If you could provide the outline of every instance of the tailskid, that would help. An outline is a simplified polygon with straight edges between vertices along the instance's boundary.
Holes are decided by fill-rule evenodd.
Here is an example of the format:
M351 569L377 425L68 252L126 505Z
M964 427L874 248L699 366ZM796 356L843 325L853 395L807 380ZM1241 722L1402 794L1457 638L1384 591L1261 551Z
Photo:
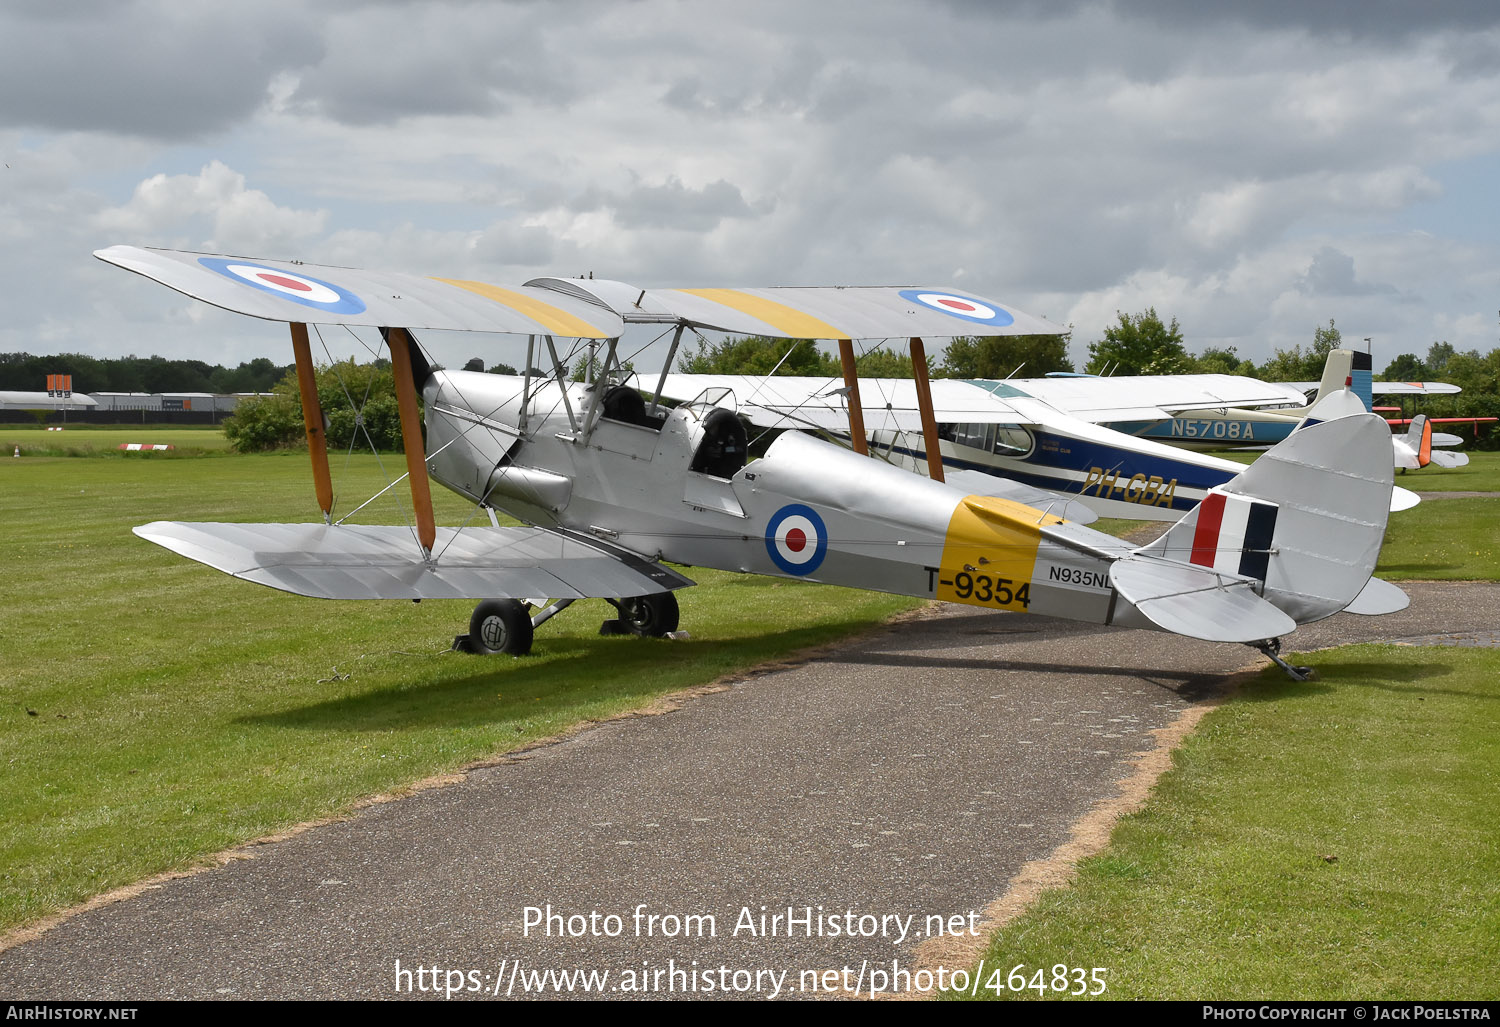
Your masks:
M1280 656L1281 642L1280 638L1270 638L1261 641L1244 643L1261 652L1283 670L1288 676L1297 681L1307 681L1316 677L1315 668L1307 666L1293 666Z

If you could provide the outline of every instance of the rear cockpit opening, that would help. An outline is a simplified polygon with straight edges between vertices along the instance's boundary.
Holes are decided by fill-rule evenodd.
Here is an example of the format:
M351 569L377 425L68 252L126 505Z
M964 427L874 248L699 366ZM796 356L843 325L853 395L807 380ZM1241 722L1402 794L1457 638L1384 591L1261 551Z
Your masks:
M748 435L744 424L735 412L722 408L715 408L706 415L703 422L703 434L695 450L690 470L719 478L730 479L747 463Z

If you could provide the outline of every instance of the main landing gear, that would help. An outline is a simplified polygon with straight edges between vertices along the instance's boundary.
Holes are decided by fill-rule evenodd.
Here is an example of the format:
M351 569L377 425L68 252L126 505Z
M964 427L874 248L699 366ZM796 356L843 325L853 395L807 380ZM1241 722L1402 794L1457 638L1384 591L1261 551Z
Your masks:
M1279 656L1281 645L1279 637L1252 643L1244 643L1256 649L1266 656L1284 671L1288 676L1297 681L1309 681L1317 675L1314 668L1307 666L1293 666Z
M512 599L489 599L479 603L472 613L468 634L455 637L454 650L484 655L503 654L521 656L530 652L533 643L534 629L572 604L574 599L559 600L532 614L530 604ZM600 635L629 634L644 637L662 637L676 631L679 623L679 605L672 592L607 601L618 611L618 618L604 621L600 629Z

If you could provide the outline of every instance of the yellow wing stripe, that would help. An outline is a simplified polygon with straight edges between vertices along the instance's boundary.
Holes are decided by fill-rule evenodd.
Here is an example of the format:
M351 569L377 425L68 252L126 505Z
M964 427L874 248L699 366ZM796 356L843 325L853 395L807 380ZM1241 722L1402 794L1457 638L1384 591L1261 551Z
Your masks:
M795 338L822 339L838 339L850 337L848 332L785 304L746 293L736 289L709 288L674 290L712 301L754 317Z
M568 337L587 338L602 338L607 336L599 328L557 307L520 292L483 282L437 278L435 280L449 284L484 297L509 308L530 318L541 325L551 334Z
M935 596L939 600L993 608L1024 610L1028 604L1020 591L1032 582L1040 539L1039 526L1061 523L1063 519L1013 501L993 497L969 496L956 504L944 542Z

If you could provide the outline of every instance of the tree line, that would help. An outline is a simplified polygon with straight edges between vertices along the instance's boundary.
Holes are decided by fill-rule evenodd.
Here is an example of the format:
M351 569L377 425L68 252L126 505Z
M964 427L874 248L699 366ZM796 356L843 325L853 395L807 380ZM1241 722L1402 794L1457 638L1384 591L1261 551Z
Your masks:
M36 392L45 391L48 374L71 375L73 391L83 393L115 392L235 394L267 391L285 376L290 365L278 365L266 358L257 358L231 368L198 360L168 359L160 356L104 358L75 353L39 355L22 353L0 353L0 390Z
M0 390L42 391L49 373L72 374L75 392L149 392L264 393L244 400L224 428L236 450L251 452L301 445L304 433L295 367L260 358L229 368L200 361L147 357L98 358L80 354L44 355L0 353ZM1164 322L1153 307L1137 313L1121 313L1089 347L1085 373L1119 376L1151 374L1220 373L1243 375L1269 381L1315 381L1321 378L1327 353L1343 343L1334 321L1316 327L1309 346L1277 351L1261 365L1239 357L1232 346L1189 353L1176 317ZM361 427L381 450L400 450L400 431L389 360L358 364L351 359L317 369L319 398L329 422L328 439L333 447L366 446ZM1421 409L1431 416L1500 416L1500 350L1459 352L1447 342L1435 342L1423 356L1403 352L1375 376L1386 381L1447 381L1464 389L1460 396L1424 398ZM931 377L1004 379L1076 371L1068 353L1069 334L958 338L927 358ZM840 377L840 360L811 341L748 336L705 341L679 359L678 370L688 373L777 374ZM912 377L912 360L904 348L879 347L856 357L859 374L869 377ZM487 368L476 356L463 369L514 375L516 369L501 363ZM1477 432L1480 448L1500 447L1500 433L1488 425ZM363 404L362 426L356 423L355 403ZM581 358L571 376L581 379L584 366Z

